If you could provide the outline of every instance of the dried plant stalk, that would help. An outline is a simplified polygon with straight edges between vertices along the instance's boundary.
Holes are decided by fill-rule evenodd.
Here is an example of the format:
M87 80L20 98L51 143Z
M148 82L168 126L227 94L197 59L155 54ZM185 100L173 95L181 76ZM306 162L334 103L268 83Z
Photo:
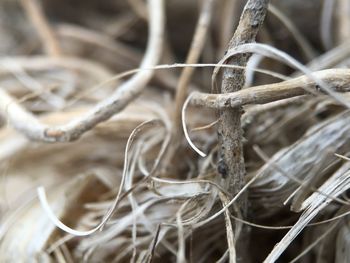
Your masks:
M220 159L218 165L218 170L221 175L227 182L227 186L230 193L235 194L243 187L245 170L243 157L242 146L241 113L241 109L238 107L234 109L226 109L221 111L220 115L218 131L219 143L219 153ZM257 1L249 0L246 5L241 16L238 27L234 35L229 44L230 49L242 44L254 41L259 29L263 22L267 11L268 4L268 0L261 0ZM238 70L224 69L221 90L222 93L228 93L237 91L242 89L244 85L245 79L243 70ZM228 59L227 63L240 66L245 66L249 56L246 54L242 54L235 57Z
M205 43L205 39L207 35L211 20L213 6L214 0L205 0L203 5L194 36L189 52L186 59L186 64L190 64L197 63L203 49ZM188 87L191 77L195 68L187 67L182 70L176 90L175 106L175 110L174 127L178 133L181 129L181 110L187 95Z
M192 93L190 102L194 105L206 106L207 107L219 109L230 108L234 108L249 104L262 104L279 100L303 95L311 93L309 91L318 92L319 89L315 79L319 79L331 87L336 91L341 92L345 92L349 91L350 77L350 70L346 69L330 69L322 71L312 73L312 75L316 78L312 80L307 76L303 76L293 79L278 83L253 87L226 94L209 94L196 92Z
M219 152L218 171L225 182L225 186L229 193L235 195L240 191L244 184L245 168L242 145L241 112L241 107L230 109L224 109L219 112L219 119L217 132L219 141ZM264 21L268 6L268 0L248 0L245 6L237 28L229 44L228 51L242 44L250 42L254 42L259 29ZM224 69L221 86L221 93L225 93L234 92L242 89L245 83L245 77L244 70L238 69ZM248 260L249 256L246 250L248 240L246 235L247 233L246 228L241 234L244 238L237 239L237 248L239 261ZM230 64L241 66L246 66L249 55L245 54L240 54L230 58L226 62ZM241 198L238 207L242 210L244 215L246 214L246 198Z
M320 154L314 153L327 152L331 149L335 152L342 154L350 149L349 140L350 136L349 127L350 112L346 111L325 122L315 126L308 131L306 135L301 138L291 146L281 150L272 156L269 162L264 165L260 170L261 176L258 180L252 184L251 193L252 198L264 198L265 202L258 204L266 208L265 213L270 214L276 212L279 208L283 206L283 203L293 191L297 188L298 184L306 177L314 166L320 166Z
M115 114L123 109L142 92L145 86L152 76L153 70L144 70L139 72L115 91L111 97L107 98L99 103L83 116L65 125L57 127L49 127L39 122L34 116L18 105L12 97L8 95L5 91L1 90L0 103L1 113L7 117L12 125L19 131L26 135L29 139L47 142L66 142L76 140L84 133L88 131L100 123L107 120ZM150 24L150 32L149 41L146 53L142 62L141 68L150 68L158 63L160 58L163 40L164 17L163 10L163 0L149 0Z
M63 54L62 53L56 37L45 16L38 0L20 0L27 14L37 31L42 41L47 53L52 56L57 57Z
M57 1L21 0L32 25L25 25L16 15L23 17L19 4L5 0L0 9L1 52L7 56L0 58L0 163L2 194L0 205L1 227L0 260L13 259L18 251L25 261L32 260L33 251L44 254L42 260L64 262L161 262L166 261L191 262L260 262L271 252L267 262L274 262L283 253L282 261L294 260L327 262L331 259L346 261L350 254L346 250L349 234L342 219L349 214L348 207L350 135L349 98L350 70L337 68L346 66L349 60L347 1L325 0L323 25L317 25L318 19L313 15L319 12L320 4L315 0L301 7L303 0L274 1L276 8L268 4L268 0L200 0L187 0L167 2L167 38L163 40L164 22L163 0L135 0L119 1L75 0L73 10L69 0ZM36 200L24 208L22 200L34 197L34 191L25 192L43 184L48 191L49 200L43 199L43 191L39 191L46 215ZM208 79L209 67L216 67L211 78L215 94L194 92L184 101L189 89L201 90L202 79ZM341 45L324 54L314 29L321 26L323 39L327 48L337 43ZM181 137L181 120L188 143L204 158L196 157ZM280 244L273 248L276 241L281 239L281 232L266 229L291 229ZM276 19L268 20L268 26L261 28L267 8ZM296 60L301 57L309 59L323 52L306 66ZM50 225L47 216L69 235L62 238L60 230ZM238 21L238 27L224 56L225 48ZM29 36L30 26L38 33L40 44L35 36ZM258 86L258 83L271 83L271 77L283 82ZM185 58L189 46L185 64L175 64L177 59ZM234 16L245 5L240 21ZM319 227L307 227L313 217ZM119 80L130 77L117 91ZM46 54L37 56L41 43ZM78 174L84 174L82 183L75 180ZM218 55L223 57L217 64L211 61ZM204 64L198 64L204 47ZM141 64L143 49L148 38L148 44ZM43 144L36 141L72 143ZM161 59L161 50L164 45L167 53ZM217 110L219 116L211 116L212 109ZM189 138L186 124L193 129ZM261 239L272 241L259 246ZM291 75L289 67L300 71ZM259 30L259 43L253 43ZM206 107L186 109L188 105ZM336 235L338 225L344 233ZM100 221L104 227L93 229ZM144 89L151 79L152 88ZM301 23L299 11L305 12ZM200 144L200 151L191 141ZM243 161L242 143L246 152ZM88 131L79 141L72 142ZM17 34L17 26L24 29ZM55 104L61 98L60 108ZM296 246L287 248L294 241ZM195 68L203 69L195 74ZM49 21L56 22L52 28Z

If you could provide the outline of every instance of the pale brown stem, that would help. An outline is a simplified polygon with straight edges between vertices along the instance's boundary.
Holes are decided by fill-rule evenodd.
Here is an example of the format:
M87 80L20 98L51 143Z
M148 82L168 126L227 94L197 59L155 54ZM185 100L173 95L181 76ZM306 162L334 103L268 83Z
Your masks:
M218 132L219 142L219 157L218 170L222 177L225 181L230 193L235 194L243 187L245 171L242 147L241 112L241 108L237 107L233 109L231 108L221 110L220 113ZM239 24L229 44L228 51L240 45L255 41L256 35L264 20L268 6L268 0L249 0L246 5L241 16ZM229 93L238 91L243 88L245 81L244 70L236 69L224 69L221 87L221 93ZM241 66L246 66L249 55L245 54L241 54L228 59L225 63Z
M175 109L173 119L172 141L171 146L168 151L163 165L166 167L173 157L181 142L182 137L183 137L181 120L182 122L182 108L187 97L189 84L195 68L189 67L185 67L182 71L176 88L175 105ZM205 0L203 3L199 18L196 27L193 39L185 63L188 64L196 63L198 61L203 49L210 24L212 13L213 6L214 0Z
M56 37L45 16L41 6L38 0L21 0L24 9L28 17L37 31L38 34L41 40L48 55L56 57L62 55L61 49L60 48Z
M241 107L223 109L219 111L218 133L219 147L218 154L219 158L218 163L218 171L224 182L225 187L231 195L236 195L242 189L244 185L245 167L243 153L242 138L241 119L242 111ZM245 6L237 28L228 46L228 52L238 46L247 43L254 42L257 34L264 20L268 6L268 0L248 0ZM225 68L223 72L221 87L221 93L227 93L239 91L244 87L245 81L245 74L244 70L238 69L231 69ZM249 262L248 244L249 228L243 228L237 243L238 262ZM231 57L226 60L226 64L242 66L246 66L248 59L250 55L246 54L240 54L235 56ZM238 208L242 211L242 215L246 215L247 209L247 197L243 196L239 201Z
M195 92L192 93L190 103L193 105L202 106L219 109L232 108L240 107L249 104L263 104L288 98L304 95L311 94L310 91L319 92L321 95L318 84L314 80L320 80L325 84L329 86L334 90L338 92L346 92L350 91L349 85L350 83L350 69L330 69L316 72L315 71L312 75L316 78L311 80L308 76L303 76L293 79L277 83L252 87L234 92L222 94L214 94Z
M200 16L197 25L190 49L186 59L186 64L192 64L197 62L200 56L204 46L206 37L210 23L212 14L212 10L214 1L212 0L206 0L203 4ZM175 106L174 127L177 131L177 133L181 132L181 110L185 101L187 96L188 86L195 68L190 67L185 67L182 71L176 90Z
M14 128L28 137L28 139L46 142L68 142L78 139L81 135L90 130L100 123L107 120L122 110L143 91L147 83L151 78L153 74L153 70L141 70L129 80L124 83L109 97L97 104L92 109L82 116L66 124L59 126L48 126L42 123L33 115L18 104L15 99L10 96L2 89L0 89L0 114L4 116ZM152 68L157 64L160 58L163 41L164 15L163 10L163 0L149 0L148 5L150 16L150 32L148 44L146 52L140 67L143 68Z

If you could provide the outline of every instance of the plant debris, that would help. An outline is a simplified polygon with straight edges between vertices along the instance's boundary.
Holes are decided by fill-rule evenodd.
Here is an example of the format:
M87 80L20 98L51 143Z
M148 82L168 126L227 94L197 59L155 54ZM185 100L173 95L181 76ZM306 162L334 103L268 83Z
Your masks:
M0 88L0 161L2 197L0 201L0 262L221 262L348 262L350 258L349 242L350 136L350 44L350 18L348 1L255 0L241 1L222 0L184 1L146 0L104 1L2 0L0 4Z

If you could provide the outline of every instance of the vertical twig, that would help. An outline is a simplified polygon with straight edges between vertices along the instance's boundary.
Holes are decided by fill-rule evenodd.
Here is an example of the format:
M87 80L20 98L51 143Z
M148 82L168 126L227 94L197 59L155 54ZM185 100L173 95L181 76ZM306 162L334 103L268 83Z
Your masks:
M219 143L219 153L220 159L218 165L218 171L225 180L228 189L231 194L236 194L243 186L245 171L244 160L242 146L242 139L241 120L242 110L240 106L236 108L222 110L218 113L220 114L218 131ZM239 24L229 44L228 49L232 49L239 45L255 41L256 35L264 20L267 10L268 4L268 0L248 0L241 16ZM221 87L221 93L226 93L238 91L244 86L245 81L244 70L240 69L224 69ZM231 64L241 66L245 66L249 57L246 53L228 59L227 64Z
M61 51L57 41L56 37L47 20L44 14L41 6L38 0L21 0L24 9L33 25L36 29L38 34L41 39L45 49L46 49L47 54L56 57L61 55Z
M178 148L182 138L182 123L181 125L182 117L182 108L186 99L188 91L188 86L190 82L194 69L193 67L185 67L182 71L176 88L175 105L175 109L173 119L173 126L172 147L170 147L165 159L164 163L165 168L175 153ZM197 62L201 54L203 49L210 24L212 16L212 12L214 0L205 0L202 5L201 11L199 16L194 35L186 60L185 64L192 64Z
M235 195L240 191L244 184L245 168L243 152L241 123L242 107L222 110L219 113L218 133L219 145L219 155L218 170L225 182L225 186L231 194ZM228 50L232 49L242 44L254 42L259 29L264 21L268 6L268 0L248 0L245 6L237 28L228 46ZM221 93L228 93L237 91L242 89L245 83L245 74L243 69L231 69L225 68L223 72L221 87ZM248 262L250 256L247 250L248 244L248 235L249 229L245 228L238 239L237 243L237 262ZM240 66L245 66L249 58L249 54L240 54L230 58L225 63ZM238 204L239 209L241 209L242 214L246 215L246 197L243 197Z
M211 20L213 4L214 0L205 0L203 4L199 19L196 28L189 52L186 59L186 64L192 64L197 62L202 51L204 46L205 40ZM177 133L181 131L181 110L187 95L188 87L191 77L193 73L194 69L193 67L185 67L182 72L176 89L175 108L174 127L177 131Z

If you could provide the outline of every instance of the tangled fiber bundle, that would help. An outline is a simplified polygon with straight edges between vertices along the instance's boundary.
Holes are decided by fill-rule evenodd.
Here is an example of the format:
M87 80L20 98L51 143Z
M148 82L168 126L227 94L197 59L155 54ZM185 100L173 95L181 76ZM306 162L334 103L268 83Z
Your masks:
M0 159L2 196L0 204L0 262L308 262L346 262L350 261L348 214L350 179L350 68L350 21L348 1L254 0L242 1L222 0L182 1L146 0L104 1L2 0L0 4L0 31L2 38L0 45Z

